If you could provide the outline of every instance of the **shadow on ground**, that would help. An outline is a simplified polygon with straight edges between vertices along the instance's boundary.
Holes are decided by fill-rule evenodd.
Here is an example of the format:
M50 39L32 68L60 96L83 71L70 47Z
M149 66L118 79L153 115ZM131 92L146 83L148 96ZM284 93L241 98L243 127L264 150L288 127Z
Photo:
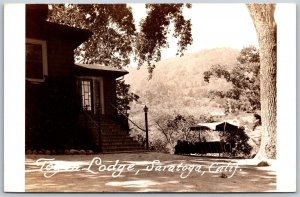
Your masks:
M146 153L135 153L88 155L30 155L26 156L26 191L29 192L269 192L276 191L276 173L271 167L257 167L253 165L238 165L239 160L184 156L150 152ZM134 167L128 169L129 164ZM37 160L42 158L47 160ZM45 179L45 175L49 177ZM112 168L115 164L115 169ZM122 165L124 167L122 172Z

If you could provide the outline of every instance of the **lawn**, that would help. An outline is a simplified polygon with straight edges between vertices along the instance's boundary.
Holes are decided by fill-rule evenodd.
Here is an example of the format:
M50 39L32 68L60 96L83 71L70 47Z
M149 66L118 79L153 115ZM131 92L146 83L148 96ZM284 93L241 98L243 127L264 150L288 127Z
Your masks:
M88 155L26 155L26 192L266 192L276 191L276 172L272 166L268 167L257 167L252 160L242 160L223 158L201 157L165 154L154 152L144 152L140 153L126 153L110 154Z

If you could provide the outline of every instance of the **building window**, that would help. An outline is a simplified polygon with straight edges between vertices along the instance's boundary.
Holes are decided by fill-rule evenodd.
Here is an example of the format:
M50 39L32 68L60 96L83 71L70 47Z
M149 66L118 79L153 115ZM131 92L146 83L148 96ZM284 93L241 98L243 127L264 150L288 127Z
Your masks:
M82 106L85 111L91 111L92 109L92 102L91 85L91 81L89 80L81 80L81 94L82 102Z
M32 39L26 39L26 80L38 82L43 82L45 78L44 77L48 75L47 56L47 48L46 41L42 40Z

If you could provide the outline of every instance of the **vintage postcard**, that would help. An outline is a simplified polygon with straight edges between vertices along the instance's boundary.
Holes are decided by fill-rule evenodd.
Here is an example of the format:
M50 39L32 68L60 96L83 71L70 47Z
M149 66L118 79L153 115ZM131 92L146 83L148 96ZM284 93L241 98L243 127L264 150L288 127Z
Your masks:
M295 4L204 4L200 3L152 4L41 4L5 5L5 70L5 118L5 192L183 192L296 192L296 142L286 138L295 136L295 113L287 120L286 109L296 110L294 97L286 96L287 86L291 87L289 95L295 95L295 23ZM24 19L15 32L10 26L17 15ZM16 143L22 153L11 155L14 148ZM21 85L19 91L14 91L13 84ZM292 72L293 78L285 79ZM282 153L289 150L290 156ZM20 118L13 124L14 117Z

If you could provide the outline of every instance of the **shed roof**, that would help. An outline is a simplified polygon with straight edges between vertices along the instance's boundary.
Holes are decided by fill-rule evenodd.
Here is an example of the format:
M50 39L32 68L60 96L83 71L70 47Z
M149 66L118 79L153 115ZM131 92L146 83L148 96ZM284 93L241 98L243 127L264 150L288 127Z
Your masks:
M225 128L225 131L231 131L236 129L240 126L236 123L231 122L233 121L222 121L222 122L204 123L200 123L194 126L193 126L189 128L193 131L202 130L209 130L224 131Z
M115 67L106 66L99 64L75 64L75 66L76 74L80 76L86 75L91 76L112 76L116 78L120 77L129 73L129 72L123 69L113 68Z

